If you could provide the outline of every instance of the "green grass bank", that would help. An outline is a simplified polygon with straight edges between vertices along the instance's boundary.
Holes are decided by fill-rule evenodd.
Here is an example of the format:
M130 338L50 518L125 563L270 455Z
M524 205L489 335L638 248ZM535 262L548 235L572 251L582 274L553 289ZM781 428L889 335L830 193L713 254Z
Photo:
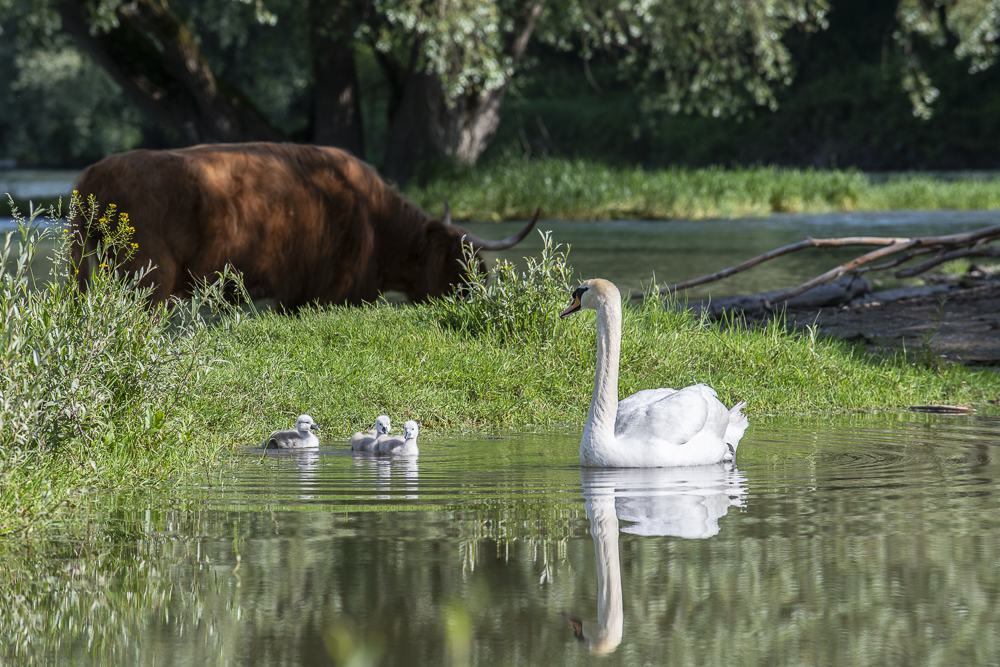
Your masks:
M529 218L540 205L543 218L571 220L632 219L695 219L763 216L781 212L822 213L837 211L944 210L1000 209L1000 180L979 178L942 179L931 174L901 174L876 180L859 170L818 170L775 167L748 167L672 168L657 170L611 165L595 161L553 158L528 160L506 158L467 168L447 166L432 170L403 189L403 194L434 215L443 216L443 201L449 200L455 220L492 221ZM59 199L34 200L34 206L59 206ZM29 201L14 198L21 211L29 211Z
M257 446L272 429L291 427L297 414L308 412L324 427L324 438L345 444L352 431L369 428L378 414L389 413L397 424L416 418L424 431L469 431L492 433L533 428L581 428L585 418L593 382L596 348L593 314L586 313L561 321L556 315L569 301L571 271L562 253L550 244L522 270L509 264L495 265L490 283L469 282L465 294L418 306L379 304L361 308L323 307L288 315L238 312L220 301L227 276L199 291L196 300L150 310L133 280L115 279L112 262L96 272L91 288L81 295L67 279L71 269L64 254L48 282L26 275L32 252L47 232L28 232L19 242L8 236L0 285L0 426L0 537L55 529L70 531L86 520L81 509L95 493L188 481L234 463L227 454L239 446ZM620 395L651 387L709 383L726 403L746 400L750 417L903 407L914 403L953 402L983 403L1000 395L1000 377L993 372L939 364L922 350L878 358L851 344L786 329L780 322L760 328L700 321L687 312L652 302L625 310ZM56 246L65 249L66 231ZM128 234L117 240L128 248Z
M900 175L878 182L858 170L806 170L776 167L645 170L641 168L619 167L585 160L543 159L527 161L503 160L475 167L442 169L421 183L406 188L404 194L435 215L443 214L443 200L449 200L455 220L479 220L528 219L539 205L544 218L574 220L627 219L687 219L761 216L779 212L818 213L837 211L866 211L1000 208L1000 180L969 179L947 180L919 174Z

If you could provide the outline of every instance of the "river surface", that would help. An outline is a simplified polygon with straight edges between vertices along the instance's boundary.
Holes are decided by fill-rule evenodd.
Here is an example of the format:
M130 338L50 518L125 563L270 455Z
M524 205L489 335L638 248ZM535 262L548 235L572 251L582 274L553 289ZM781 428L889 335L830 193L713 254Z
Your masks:
M754 420L739 448L739 465L647 470L584 470L577 463L578 432L534 433L495 439L422 434L418 461L392 461L349 452L346 441L325 442L320 452L293 454L243 452L201 484L161 494L96 498L79 508L92 516L89 536L22 547L5 556L0 605L0 664L238 665L998 665L1000 660L1000 419L994 416L942 417L899 412L841 417Z
M867 236L922 236L952 234L1000 224L999 211L902 211L869 213L835 213L818 215L780 214L767 217L686 221L613 221L583 222L540 220L539 229L551 231L554 242L571 247L568 259L579 278L603 277L616 283L623 292L639 292L655 278L660 285L707 275L773 249L808 237ZM795 286L863 252L858 247L836 250L806 250L774 260L722 281L690 289L689 298L723 297ZM502 253L486 253L488 266L497 258L522 263L526 255L536 256L543 245L538 234L532 233L522 244ZM500 238L516 233L524 223L508 222L504 223L467 223L462 226L484 238ZM41 253L36 275L45 275L44 257L51 254L51 244ZM13 228L10 218L0 218L0 234Z
M906 237L953 234L1000 224L1000 211L962 211L940 210L811 214L777 214L766 217L713 220L567 222L563 221L540 221L537 228L551 231L556 243L570 244L569 261L581 278L603 277L612 281L624 292L638 292L655 280L662 285L707 275L782 246L811 237L867 236ZM733 296L795 286L866 251L858 247L842 249L808 249L774 260L725 280L689 290L690 298ZM463 225L475 234L487 238L501 238L515 233L523 223L475 223ZM488 256L518 262L526 253L537 253L543 244L535 233L514 249ZM872 274L891 281L891 273Z

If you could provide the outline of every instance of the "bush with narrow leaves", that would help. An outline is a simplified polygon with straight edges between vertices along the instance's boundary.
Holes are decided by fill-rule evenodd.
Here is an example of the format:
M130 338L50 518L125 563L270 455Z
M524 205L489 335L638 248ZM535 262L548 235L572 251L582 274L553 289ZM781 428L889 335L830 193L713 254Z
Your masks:
M465 248L463 281L458 290L433 302L432 310L444 326L475 336L491 335L500 343L522 343L543 344L552 339L558 325L558 313L568 300L571 289L572 270L567 262L568 248L564 251L558 243L554 245L549 232L539 232L543 240L543 248L539 257L526 258L526 268L522 271L513 262L498 260L487 276L483 275L479 260L469 248Z

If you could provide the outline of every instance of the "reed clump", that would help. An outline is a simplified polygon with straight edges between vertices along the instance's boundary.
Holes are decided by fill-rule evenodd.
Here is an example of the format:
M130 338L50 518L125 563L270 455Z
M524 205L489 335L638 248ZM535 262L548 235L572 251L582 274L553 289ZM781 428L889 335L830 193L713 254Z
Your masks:
M449 200L454 218L466 220L528 219L539 204L547 218L573 220L630 219L692 219L761 216L780 212L821 213L840 211L866 211L940 209L1000 209L1000 183L996 180L968 180L946 181L919 174L897 176L880 183L873 183L867 174L857 170L822 170L775 167L712 167L696 169L674 167L661 170L614 166L593 161L549 158L531 161L505 160L468 168L453 167L427 180L425 185L412 185L405 194L432 213L443 214L443 200Z

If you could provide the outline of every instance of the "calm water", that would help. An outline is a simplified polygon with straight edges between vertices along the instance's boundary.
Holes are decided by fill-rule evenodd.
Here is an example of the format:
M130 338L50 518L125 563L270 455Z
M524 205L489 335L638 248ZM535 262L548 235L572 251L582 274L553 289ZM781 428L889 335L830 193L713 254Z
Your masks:
M577 461L578 433L533 434L496 440L422 435L418 462L387 461L345 453L346 443L328 442L321 453L292 455L245 453L209 484L160 495L100 500L88 509L96 520L89 539L15 549L0 577L0 661L58 664L212 665L577 665L1000 665L1000 418L983 416L949 418L885 414L827 419L755 421L741 444L739 467L641 470L581 470ZM568 618L582 622L581 641Z
M637 292L649 284L654 275L660 285L703 276L781 246L796 242L810 236L817 238L864 235L877 236L918 236L954 234L1000 223L999 211L905 211L876 213L841 213L821 215L780 214L764 218L687 221L611 221L591 222L539 221L538 229L551 230L555 242L572 246L568 260L581 278L604 277L616 283L622 291ZM731 296L794 286L862 253L862 249L807 250L769 262L732 278L690 290L691 298ZM463 226L483 238L499 238L515 233L523 223L471 223ZM516 261L540 251L541 238L534 233L520 245L503 253L487 253L488 264L496 257ZM0 218L0 233L11 229L10 218Z
M654 273L658 284L672 283L707 275L778 247L800 241L807 237L822 238L842 236L926 236L958 233L1000 223L1000 211L897 211L876 213L840 213L817 215L783 214L762 218L686 221L616 221L584 222L540 221L538 229L551 230L555 242L572 245L569 262L583 278L602 277L612 280L623 291L637 292L649 285ZM806 250L771 261L726 280L692 289L689 294L695 298L732 296L795 286L862 253L864 249L848 248L837 250ZM500 238L514 233L521 227L521 223L475 223L464 225L473 233L486 238ZM539 236L533 233L529 239L510 251L489 254L514 261L541 248Z

